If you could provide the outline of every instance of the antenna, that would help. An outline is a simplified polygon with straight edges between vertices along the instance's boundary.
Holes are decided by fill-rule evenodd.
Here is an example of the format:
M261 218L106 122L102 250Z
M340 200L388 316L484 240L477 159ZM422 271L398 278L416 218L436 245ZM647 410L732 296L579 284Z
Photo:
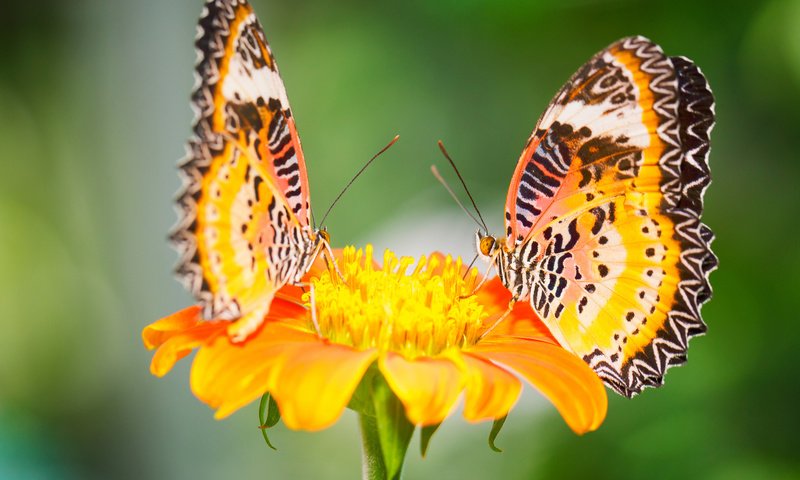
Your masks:
M440 140L437 142L440 149L445 157L449 162L459 179L473 206L477 214L480 219L480 223L483 227L485 232L488 232L488 228L478 208L474 199L468 189L464 180L456 166L454 162L449 155L444 146L442 141ZM450 189L448 189L455 198L455 197ZM474 216L470 215L473 219L474 219ZM459 205L461 205L459 201Z
M467 276L478 258L478 253L476 253L473 258L472 260L467 267L463 276L462 279L466 279Z
M431 165L431 171L435 178L439 181L462 210L472 219L473 219L480 228L482 225L476 216L466 209L462 203L457 197L453 191L443 178L435 165ZM485 228L485 225L482 226Z
M360 175L370 166L372 162L397 142L399 135L396 135L392 140L369 160L353 177L342 190L334 200L322 218L320 225L324 224L325 220L332 209L347 190Z

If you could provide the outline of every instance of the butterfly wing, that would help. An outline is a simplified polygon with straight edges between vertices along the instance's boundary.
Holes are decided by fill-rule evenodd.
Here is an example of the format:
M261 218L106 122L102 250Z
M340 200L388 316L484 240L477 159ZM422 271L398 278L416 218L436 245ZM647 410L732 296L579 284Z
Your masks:
M193 133L188 145L188 157L180 166L185 182L177 200L181 218L171 236L181 255L177 273L203 306L205 317L233 320L246 317L239 327L250 331L261 322L277 289L289 281L302 262L294 252L308 242L310 201L304 158L283 83L259 22L248 3L243 0L209 0L198 25L196 83L191 102L196 114Z
M516 167L506 202L507 249L518 253L526 269L536 264L530 292L530 302L560 342L584 358L613 389L630 397L646 386L661 385L666 368L685 362L688 339L705 331L699 308L711 295L708 276L718 263L709 247L714 235L700 220L703 194L710 180L708 165L709 134L714 122L713 96L699 68L683 57L667 57L657 45L642 37L621 39L593 57L563 86L539 121Z

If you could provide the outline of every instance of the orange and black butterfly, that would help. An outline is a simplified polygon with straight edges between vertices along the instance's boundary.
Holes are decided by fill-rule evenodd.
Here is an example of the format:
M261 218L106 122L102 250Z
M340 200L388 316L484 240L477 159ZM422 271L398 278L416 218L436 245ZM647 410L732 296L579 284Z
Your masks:
M685 362L689 338L707 331L699 307L712 296L708 276L718 263L710 248L714 234L701 221L704 192L710 181L708 162L709 135L714 123L714 99L700 68L684 57L667 57L659 46L640 36L616 41L584 64L556 95L536 125L519 160L509 188L505 209L505 239L478 232L476 240L480 254L495 264L500 279L511 292L513 301L528 301L561 344L583 358L609 386L624 396L633 396L647 386L661 386L666 369Z
M191 101L196 115L192 135L188 144L188 157L180 166L185 181L177 202L181 217L171 236L181 256L177 272L187 287L202 304L204 318L232 320L229 332L236 340L243 340L261 324L277 291L286 284L298 284L322 249L330 250L327 232L311 228L309 189L303 153L285 89L261 26L250 5L244 0L209 0L198 24L196 82Z

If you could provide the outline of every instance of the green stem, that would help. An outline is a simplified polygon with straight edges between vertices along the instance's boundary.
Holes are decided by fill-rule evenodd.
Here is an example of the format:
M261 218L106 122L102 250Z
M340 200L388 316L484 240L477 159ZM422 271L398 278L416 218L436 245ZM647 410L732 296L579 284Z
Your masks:
M362 478L365 480L387 480L387 472L381 448L376 418L362 413L359 416L362 438Z

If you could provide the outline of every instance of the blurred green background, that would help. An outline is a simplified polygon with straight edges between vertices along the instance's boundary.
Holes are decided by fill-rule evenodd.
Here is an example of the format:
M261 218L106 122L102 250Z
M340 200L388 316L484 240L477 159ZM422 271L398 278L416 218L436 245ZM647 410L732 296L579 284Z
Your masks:
M528 388L498 440L503 454L492 453L486 445L489 424L469 425L456 414L438 431L424 460L413 445L406 467L406 478L800 478L797 354L800 336L797 303L800 296L800 148L800 2L795 0L745 1L457 0L391 2L252 0L281 67L302 137L318 215L359 167L396 133L402 138L347 194L327 222L336 245L372 243L414 256L435 249L471 255L473 227L427 171L431 163L443 164L434 142L443 138L495 230L502 224L502 204L517 157L538 116L557 89L591 55L619 37L643 33L672 55L687 55L702 67L716 95L718 122L712 137L713 183L707 195L706 222L715 230L721 267L712 277L716 297L703 309L710 334L692 342L689 365L670 372L665 387L628 401L612 394L608 418L599 431L577 438L538 394ZM190 131L194 28L201 9L201 0L45 1L0 3L0 420L0 478L152 478L156 479L251 478L357 478L360 470L356 419L348 411L332 429L312 434L277 428L272 437L281 450L269 451L259 436L255 404L219 423L189 392L186 360L161 381L147 373L151 354L143 349L139 334L145 325L192 302L170 273L177 257L164 238L176 218L171 203L179 184L175 166Z

